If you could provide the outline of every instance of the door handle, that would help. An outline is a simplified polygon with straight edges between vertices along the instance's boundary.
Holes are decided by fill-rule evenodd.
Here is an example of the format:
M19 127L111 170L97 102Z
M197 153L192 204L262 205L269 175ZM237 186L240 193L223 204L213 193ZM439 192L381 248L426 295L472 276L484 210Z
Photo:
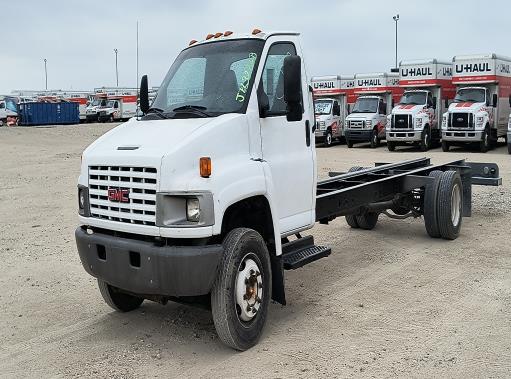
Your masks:
M305 123L306 140L306 144L309 148L311 142L310 129L310 124L309 120L306 120Z

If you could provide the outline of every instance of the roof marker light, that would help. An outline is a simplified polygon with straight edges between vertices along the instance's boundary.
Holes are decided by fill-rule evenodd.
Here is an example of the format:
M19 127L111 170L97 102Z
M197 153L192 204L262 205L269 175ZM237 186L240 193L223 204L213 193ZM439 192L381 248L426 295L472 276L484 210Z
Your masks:
M214 37L214 35L213 34L209 34L206 36L206 40L208 40Z
M256 28L254 30L253 28L252 35L256 35L262 32L261 31L261 30Z
M193 45L193 44L197 43L197 40L193 39L189 42L189 46Z
M224 34L225 37L232 35L234 33L231 31L225 31Z
M222 36L224 34L220 32L217 33L214 35L214 38L218 38Z

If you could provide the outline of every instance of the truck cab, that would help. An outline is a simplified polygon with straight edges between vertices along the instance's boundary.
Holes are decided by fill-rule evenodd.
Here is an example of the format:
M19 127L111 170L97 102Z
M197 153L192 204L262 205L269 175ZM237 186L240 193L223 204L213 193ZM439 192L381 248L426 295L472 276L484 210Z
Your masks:
M387 116L390 105L385 101L393 100L375 95L363 95L358 97L350 113L347 118L347 126L346 139L348 147L352 147L355 142L370 142L372 147L379 146L381 139L385 139L385 126L387 122Z
M121 97L117 99L115 98L111 98L106 101L105 106L100 106L97 108L98 118L99 122L111 121L111 122L122 119L123 105Z
M98 121L98 108L101 107L105 107L107 103L107 99L106 96L96 95L88 105L86 108L86 121L89 122L93 122Z
M472 55L455 56L452 63L453 71L452 83L456 85L456 95L453 102L443 116L442 125L442 151L448 151L451 145L477 144L481 152L486 152L495 146L497 141L501 137L506 137L508 120L511 108L510 101L511 97L507 84L511 78L511 58L494 54Z
M340 139L343 134L342 131L341 108L339 103L337 100L328 98L322 98L315 100L314 106L315 108L316 136L318 140L324 139L324 144L331 147L334 137Z

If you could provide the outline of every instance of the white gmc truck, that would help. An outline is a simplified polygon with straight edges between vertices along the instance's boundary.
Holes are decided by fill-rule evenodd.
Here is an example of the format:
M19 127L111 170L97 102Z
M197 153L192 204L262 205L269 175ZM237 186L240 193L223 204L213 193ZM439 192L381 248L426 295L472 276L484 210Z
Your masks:
M247 35L236 35L231 32L208 35L204 41L193 41L179 54L165 78L153 103L149 106L147 76L141 78L140 105L144 115L139 119L133 118L100 137L83 152L78 188L79 225L75 233L78 252L85 271L97 278L100 292L106 303L117 311L126 312L138 308L143 301L200 303L210 307L219 337L226 345L244 351L257 343L267 319L270 298L285 305L284 270L296 269L330 254L330 248L315 245L313 237L300 235L318 222L326 224L338 216L345 216L350 227L371 230L381 214L396 218L424 216L427 234L452 240L458 237L464 216L471 216L471 184L499 184L498 167L493 164L471 164L461 160L433 166L426 157L398 163L379 164L371 168L354 167L347 173L332 172L329 178L318 182L313 128L314 118L312 95L298 33L286 32L264 33L257 29Z

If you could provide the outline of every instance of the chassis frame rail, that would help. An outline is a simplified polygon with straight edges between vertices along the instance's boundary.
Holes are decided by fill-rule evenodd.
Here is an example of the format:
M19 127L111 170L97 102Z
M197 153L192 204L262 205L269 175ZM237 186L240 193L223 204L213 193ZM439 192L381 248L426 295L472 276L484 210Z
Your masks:
M429 158L419 158L395 163L376 163L374 167L348 173L334 172L329 173L330 178L319 181L317 185L316 208L316 221L325 223L337 217L360 213L361 208L370 204L391 200L398 196L424 187L433 180L428 173L437 170L443 171L454 170L458 171L461 177L463 188L463 216L470 217L471 213L472 194L471 185L489 185L496 186L501 185L502 180L499 176L499 167L493 163L479 163L467 162L463 159L437 165L432 165Z

